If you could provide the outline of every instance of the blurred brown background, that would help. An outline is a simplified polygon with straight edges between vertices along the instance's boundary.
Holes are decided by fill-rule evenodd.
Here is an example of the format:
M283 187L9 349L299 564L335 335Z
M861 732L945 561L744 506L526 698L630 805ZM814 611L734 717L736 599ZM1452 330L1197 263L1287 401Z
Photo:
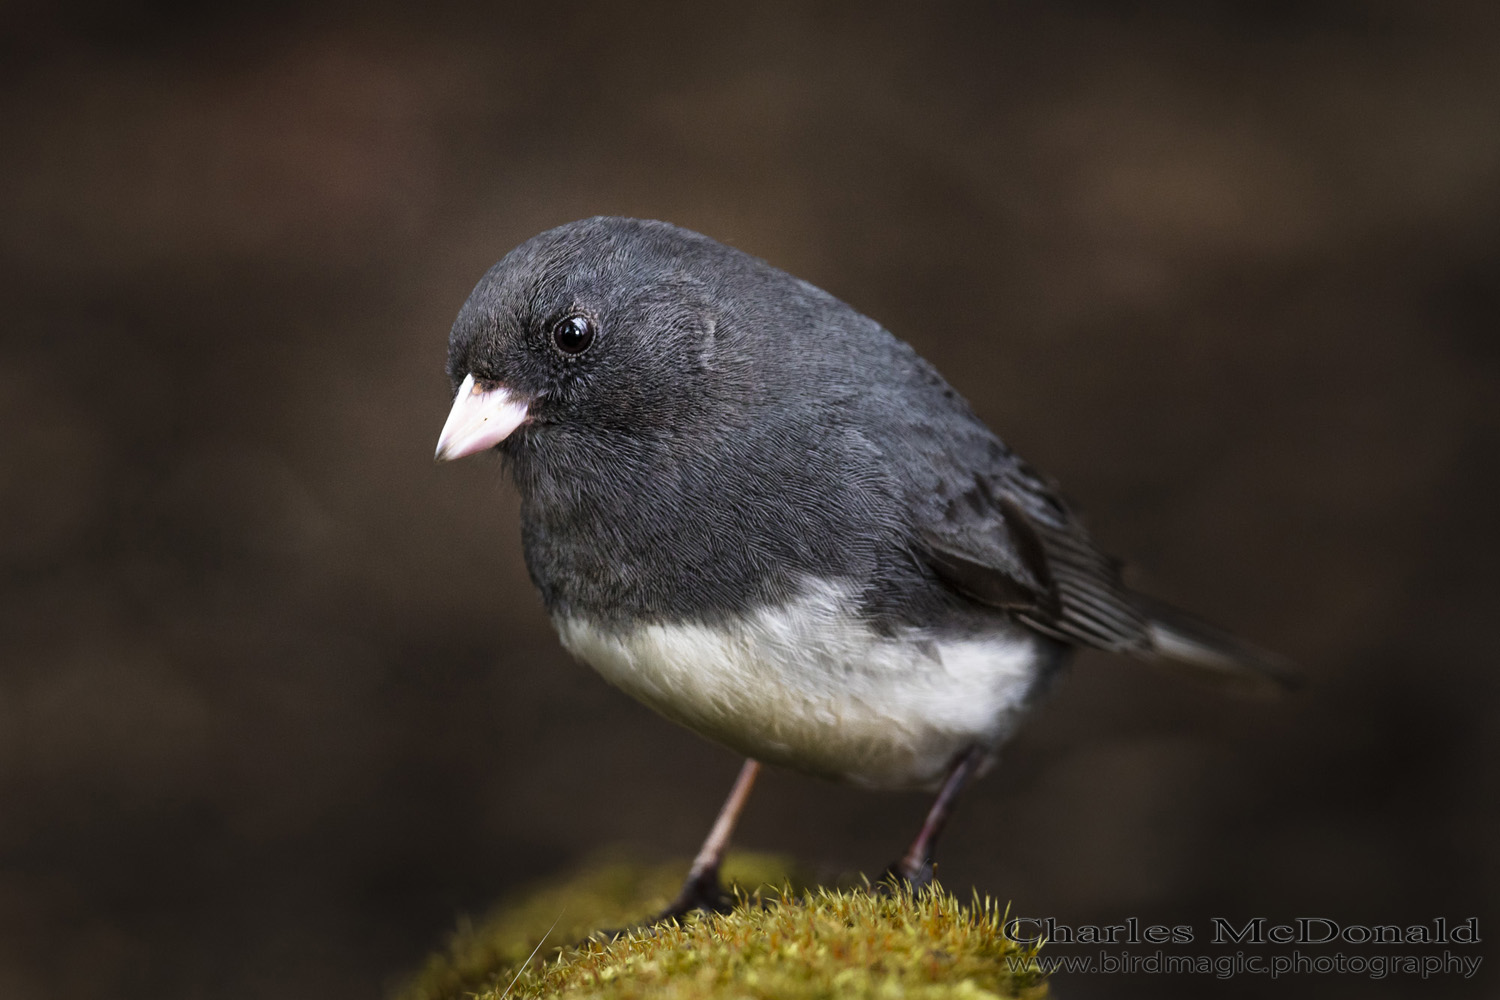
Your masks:
M1475 916L1494 939L1497 889L1496 458L1500 427L1500 28L1490 3L1210 2L669 6L154 5L124 1L0 6L0 984L2 998L376 998L467 912L612 843L659 858L693 851L738 762L631 703L560 652L520 565L515 497L492 460L435 468L430 455L450 397L442 371L447 328L474 280L508 248L542 228L596 212L660 217L712 234L826 287L916 344L1024 456L1059 478L1142 584L1306 663L1313 686L1283 703L1249 703L1127 663L1089 655L962 809L941 856L945 878L1071 923L1182 922L1316 914L1365 925ZM771 773L757 792L739 841L838 870L878 870L906 842L925 805ZM1094 977L1058 981L1061 996L1479 996L1495 986L1490 969L1478 979Z

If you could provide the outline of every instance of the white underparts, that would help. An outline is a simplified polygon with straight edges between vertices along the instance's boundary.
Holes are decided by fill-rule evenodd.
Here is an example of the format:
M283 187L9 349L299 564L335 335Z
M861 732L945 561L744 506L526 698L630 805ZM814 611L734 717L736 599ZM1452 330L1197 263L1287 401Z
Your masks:
M664 715L749 757L865 786L883 788L931 788L940 782L952 757L970 745L996 746L1014 728L1034 689L1041 655L1035 640L1019 632L939 641L915 628L894 636L879 634L856 616L848 587L816 581L794 602L761 609L732 624L654 624L626 632L599 627L580 617L555 618L563 645L613 684Z

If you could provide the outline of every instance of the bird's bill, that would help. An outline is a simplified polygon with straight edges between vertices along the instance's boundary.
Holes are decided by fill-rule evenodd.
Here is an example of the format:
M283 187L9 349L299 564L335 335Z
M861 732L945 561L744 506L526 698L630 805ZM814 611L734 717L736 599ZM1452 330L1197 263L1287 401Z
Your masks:
M437 446L435 461L453 460L492 448L504 440L525 421L528 411L528 402L517 393L503 387L485 390L470 373L460 385L450 413L442 429Z

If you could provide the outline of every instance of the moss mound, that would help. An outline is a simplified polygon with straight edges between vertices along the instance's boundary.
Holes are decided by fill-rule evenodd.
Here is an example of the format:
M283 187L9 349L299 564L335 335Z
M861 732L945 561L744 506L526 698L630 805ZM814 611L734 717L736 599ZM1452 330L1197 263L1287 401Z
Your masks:
M725 864L725 880L737 886L740 904L727 915L693 915L684 922L632 929L612 939L592 932L629 925L665 905L677 889L686 865L644 866L621 863L594 865L566 882L542 887L504 906L478 926L460 927L445 954L433 957L399 1000L443 1000L560 997L614 999L642 997L688 998L937 997L1044 997L1047 987L1028 961L1036 951L1009 942L1000 932L1004 914L991 900L976 898L966 906L940 888L886 895L867 888L796 890L787 866L777 858L740 854Z

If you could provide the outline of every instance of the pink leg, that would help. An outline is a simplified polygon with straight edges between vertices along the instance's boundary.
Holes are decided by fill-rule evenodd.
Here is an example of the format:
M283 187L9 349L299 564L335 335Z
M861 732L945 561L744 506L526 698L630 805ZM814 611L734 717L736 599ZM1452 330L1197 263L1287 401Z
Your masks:
M760 768L759 762L747 758L710 832L694 861L677 899L658 916L657 920L679 917L697 908L727 913L733 902L719 883L719 870L734 828L747 800Z
M936 841L948 821L957 795L983 758L979 747L971 747L956 758L946 779L931 807L920 831L902 858L887 870L887 876L898 878L915 887L925 886L932 881L934 869L933 853Z

